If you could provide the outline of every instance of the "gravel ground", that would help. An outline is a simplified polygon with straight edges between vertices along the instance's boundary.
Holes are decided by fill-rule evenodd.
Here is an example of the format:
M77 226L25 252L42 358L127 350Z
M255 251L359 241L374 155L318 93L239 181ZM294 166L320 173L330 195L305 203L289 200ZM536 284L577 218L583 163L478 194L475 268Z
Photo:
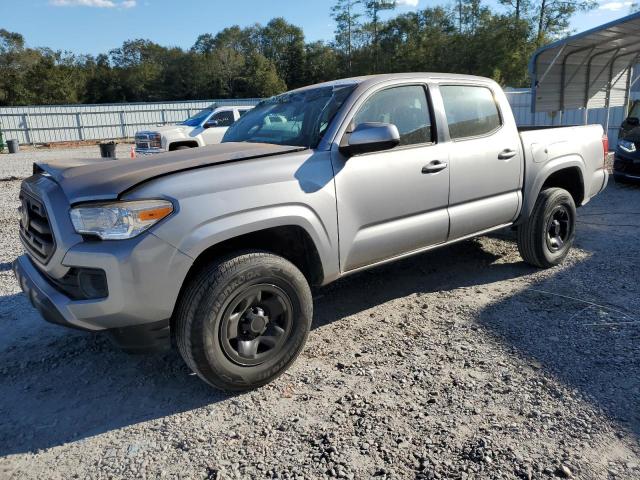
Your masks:
M44 323L20 294L9 264L21 251L16 235L15 212L19 181L0 181L0 380L0 479L137 478L211 479L232 478L354 478L477 479L526 478L640 479L640 259L638 244L640 221L640 188L612 185L580 212L577 247L562 267L541 272L522 263L510 232L476 239L357 275L316 291L316 316L306 349L289 372L274 383L250 393L230 396L209 388L188 371L176 352L152 356L129 356L114 349L104 336L73 331Z
M100 151L98 145L80 147L78 148L61 149L55 148L51 149L43 148L26 147L21 149L17 154L0 154L0 181L16 178L24 178L31 175L33 161L55 161L90 158L100 158ZM122 143L117 145L116 156L119 158L129 158L131 144Z

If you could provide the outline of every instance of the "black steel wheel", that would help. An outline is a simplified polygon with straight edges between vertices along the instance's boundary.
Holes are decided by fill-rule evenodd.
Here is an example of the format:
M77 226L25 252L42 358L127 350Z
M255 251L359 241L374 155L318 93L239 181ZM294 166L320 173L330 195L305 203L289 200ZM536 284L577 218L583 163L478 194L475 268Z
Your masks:
M571 216L566 206L561 204L562 205L557 205L551 213L547 222L547 231L546 240L549 251L556 252L561 251L569 238L570 234L572 231Z
M518 228L518 246L520 254L527 263L542 268L549 268L559 264L566 258L573 244L575 237L576 207L573 198L569 192L560 188L550 188L542 191L539 195L531 213L528 217Z
M269 284L258 284L249 287L239 293L230 301L223 314L221 325L220 338L223 350L230 360L239 365L251 366L260 364L278 354L291 330L293 310L292 304L286 292L277 286Z
M286 370L302 350L310 328L312 316L312 300L309 286L304 276L292 263L281 257L266 252L252 251L236 254L205 265L186 285L174 315L174 325L178 347L187 365L201 378L213 386L226 390L245 390L258 387L272 381Z

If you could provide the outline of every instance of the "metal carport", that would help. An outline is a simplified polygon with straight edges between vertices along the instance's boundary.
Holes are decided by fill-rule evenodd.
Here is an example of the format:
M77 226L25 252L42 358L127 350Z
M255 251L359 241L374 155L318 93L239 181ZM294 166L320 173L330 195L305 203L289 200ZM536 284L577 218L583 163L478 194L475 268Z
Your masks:
M633 75L633 67L640 59L640 12L639 12L550 44L537 50L530 60L529 69L532 80L532 112L561 112L571 109L584 109L583 120L587 124L588 110L594 108L607 108L605 132L609 125L609 109L614 106L627 108Z

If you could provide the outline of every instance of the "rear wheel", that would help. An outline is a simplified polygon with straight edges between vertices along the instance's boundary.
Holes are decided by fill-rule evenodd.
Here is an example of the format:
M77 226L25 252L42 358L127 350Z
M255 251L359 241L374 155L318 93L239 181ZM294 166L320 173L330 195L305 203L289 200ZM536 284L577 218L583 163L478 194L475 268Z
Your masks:
M189 367L207 383L225 390L246 390L264 385L282 374L300 353L309 332L312 316L312 301L310 289L303 274L291 263L285 259L269 253L253 251L228 257L212 263L202 270L186 287L176 312L176 335L180 352Z
M549 268L560 264L568 254L575 239L576 208L573 198L566 190L559 188L550 188L542 191L539 195L532 212L526 222L518 227L518 248L523 259L529 264L543 268Z
M193 147L185 145L181 145L173 148L174 151L179 150L184 150L193 148Z

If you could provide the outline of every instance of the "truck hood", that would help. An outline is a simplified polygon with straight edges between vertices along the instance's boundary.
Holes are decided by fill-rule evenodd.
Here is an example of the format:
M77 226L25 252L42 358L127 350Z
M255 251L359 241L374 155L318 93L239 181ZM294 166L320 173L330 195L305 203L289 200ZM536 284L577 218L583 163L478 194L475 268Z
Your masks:
M165 153L141 158L121 160L91 159L60 162L35 163L34 172L44 171L61 186L68 200L72 204L88 201L116 200L122 193L146 181L173 173L224 163L267 157L305 150L305 147L286 146L258 143L224 143L211 146Z
M136 133L160 133L161 135L165 135L171 133L182 133L187 134L192 131L197 127L192 127L184 125L179 125L170 125L160 126L146 130L138 132Z

